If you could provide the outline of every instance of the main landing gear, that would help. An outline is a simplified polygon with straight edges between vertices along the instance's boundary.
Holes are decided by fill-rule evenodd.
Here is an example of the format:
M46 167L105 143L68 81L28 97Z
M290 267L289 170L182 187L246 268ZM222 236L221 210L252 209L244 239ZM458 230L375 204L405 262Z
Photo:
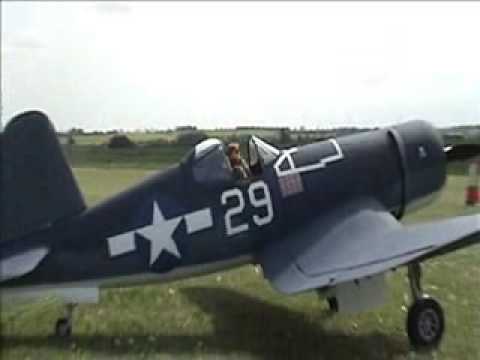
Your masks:
M58 319L56 322L55 327L55 336L61 338L67 338L71 336L72 330L72 324L73 312L76 305L77 304L71 303L70 303L66 305L66 316Z
M329 308L329 310L333 313L339 312L338 311L339 309L338 302L337 298L333 296L334 297L328 297L327 300Z
M439 303L434 299L423 293L421 286L421 268L419 263L413 263L408 266L408 277L412 294L413 302L408 311L407 321L406 326L409 339L413 346L419 348L432 348L437 346L441 340L444 332L444 316L443 311Z

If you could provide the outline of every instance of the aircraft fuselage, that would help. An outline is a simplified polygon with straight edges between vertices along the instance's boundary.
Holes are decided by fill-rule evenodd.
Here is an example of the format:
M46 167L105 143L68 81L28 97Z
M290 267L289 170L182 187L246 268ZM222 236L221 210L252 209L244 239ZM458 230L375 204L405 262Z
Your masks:
M45 245L50 251L33 272L22 277L3 282L0 286L6 288L39 285L75 284L85 282L96 282L102 286L169 279L213 271L234 265L255 262L255 257L266 243L280 241L287 234L309 222L312 218L360 197L376 198L386 209L401 216L409 203L425 198L442 187L445 180L445 162L441 141L423 122L413 122L393 128L343 137L282 151L275 160L265 165L261 173L246 180L199 181L195 177L195 160L193 155L185 158L182 162L95 206L74 217L59 221L42 230L0 245L4 255L33 246Z

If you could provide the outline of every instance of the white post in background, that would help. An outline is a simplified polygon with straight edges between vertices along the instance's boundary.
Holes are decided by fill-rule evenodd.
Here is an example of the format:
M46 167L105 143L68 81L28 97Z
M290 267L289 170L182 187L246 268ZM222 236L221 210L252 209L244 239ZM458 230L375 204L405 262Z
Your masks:
M468 180L466 191L466 206L474 206L480 204L480 157L478 157L472 161L469 166L468 171Z

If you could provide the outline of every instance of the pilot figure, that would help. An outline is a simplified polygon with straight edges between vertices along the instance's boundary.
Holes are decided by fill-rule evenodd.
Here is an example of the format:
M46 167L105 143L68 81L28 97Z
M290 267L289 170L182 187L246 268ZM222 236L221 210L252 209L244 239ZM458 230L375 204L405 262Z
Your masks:
M238 143L230 143L227 148L227 155L229 159L232 170L233 176L235 180L244 179L248 178L250 175L250 170L248 166L244 160L241 156L240 151L240 147Z

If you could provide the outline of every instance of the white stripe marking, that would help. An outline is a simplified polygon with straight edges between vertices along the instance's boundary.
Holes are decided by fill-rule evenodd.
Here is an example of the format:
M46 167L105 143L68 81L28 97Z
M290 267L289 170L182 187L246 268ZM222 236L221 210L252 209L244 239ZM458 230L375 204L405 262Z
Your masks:
M206 209L199 210L185 215L185 220L187 229L187 233L190 234L202 230L209 228L213 226L213 222L210 208L204 208Z
M293 161L292 154L298 151L298 148L295 147L284 151L274 164L274 168L276 172L278 177L312 171L318 169L325 168L329 163L338 161L344 159L343 151L335 139L329 139L328 141L332 144L335 149L336 154L328 156L319 160L318 162L307 165L300 167L296 167ZM285 158L289 161L290 168L284 170L280 169L280 165L284 162Z
M108 242L110 257L121 255L126 253L131 252L136 250L135 242L135 238L134 231L113 236L108 238Z

